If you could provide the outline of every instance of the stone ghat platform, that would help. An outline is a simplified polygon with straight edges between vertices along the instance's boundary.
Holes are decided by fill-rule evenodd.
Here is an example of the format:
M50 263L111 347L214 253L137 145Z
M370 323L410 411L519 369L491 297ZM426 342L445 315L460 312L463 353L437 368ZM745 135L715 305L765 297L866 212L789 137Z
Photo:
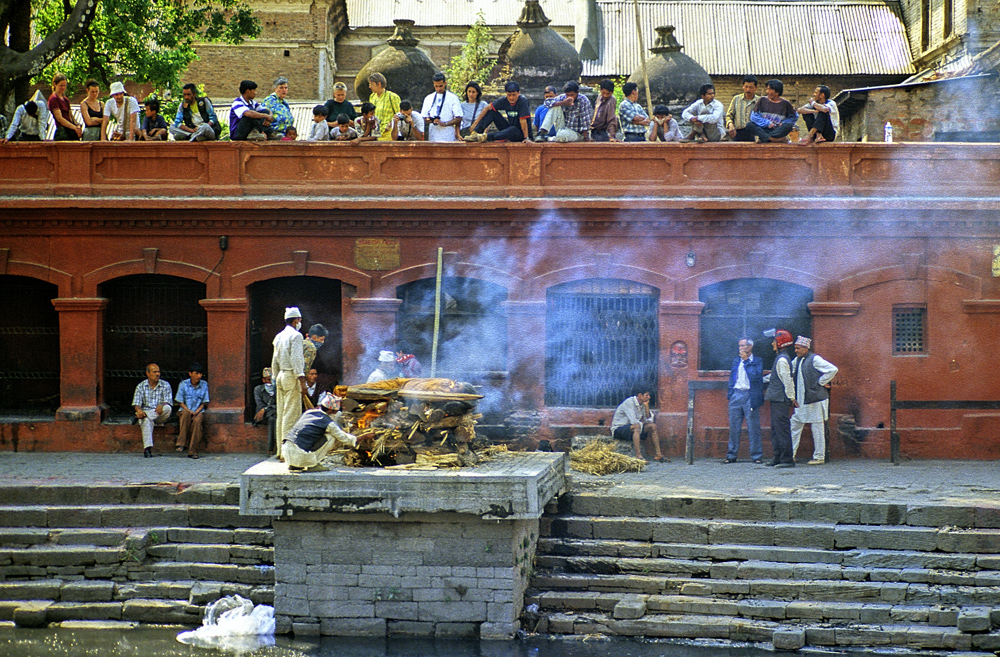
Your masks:
M531 207L539 200L559 196L576 207L618 205L634 209L634 197L685 207L715 197L726 207L770 207L767 197L838 197L871 203L887 197L915 197L924 208L929 199L979 198L996 200L997 185L988 182L1000 180L1000 147L995 144L839 143L818 146L735 144L483 144L371 143L352 145L301 143L219 143L113 144L96 142L11 144L0 146L0 207L37 207L80 204L68 197L130 197L133 207L162 207L161 197L185 198L184 207L236 207L239 197L266 195L268 208L299 207L304 202L325 206L337 199L338 209L397 208L403 198L407 208L465 206L476 197L478 208L495 207L484 201L494 199L499 207ZM322 182L351 180L350 188L322 188ZM46 201L26 202L29 197L49 197ZM597 168L616 175L599 175ZM119 200L107 199L114 208Z
M275 613L279 631L300 635L377 636L412 634L510 639L518 629L524 591L532 571L540 517L547 502L564 489L567 458L563 453L503 453L477 467L434 471L340 468L318 473L290 473L285 465L272 460L256 465L241 476L241 513L274 517Z

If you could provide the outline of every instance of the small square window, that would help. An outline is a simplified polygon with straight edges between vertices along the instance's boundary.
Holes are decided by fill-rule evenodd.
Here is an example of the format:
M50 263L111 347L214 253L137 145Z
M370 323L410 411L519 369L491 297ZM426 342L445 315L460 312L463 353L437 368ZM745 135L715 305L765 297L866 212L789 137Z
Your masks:
M893 306L893 355L926 354L926 308L921 306Z

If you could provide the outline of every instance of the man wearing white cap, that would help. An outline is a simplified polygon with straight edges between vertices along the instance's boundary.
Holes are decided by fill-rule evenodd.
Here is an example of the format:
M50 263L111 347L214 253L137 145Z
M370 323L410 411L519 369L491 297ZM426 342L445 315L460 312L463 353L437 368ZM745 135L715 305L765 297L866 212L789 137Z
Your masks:
M271 369L275 373L276 395L276 421L277 455L282 460L282 443L287 434L302 413L302 396L306 394L305 366L303 352L303 337L299 330L302 323L302 317L298 307L286 307L284 315L286 326L273 340L273 351Z
M317 408L306 411L294 424L284 439L283 451L290 471L300 471L308 469L315 472L328 470L319 463L338 442L353 446L357 445L357 437L343 431L337 421L340 403L338 398L328 392L324 392L319 399Z
M373 383L386 380L390 378L395 374L396 366L396 355L391 351L385 350L381 350L378 358L379 366L371 373L367 379L366 383Z
M117 81L111 84L110 90L111 96L105 105L101 128L101 141L131 141L135 140L139 127L138 115L140 110L137 100L131 96L126 96L123 82ZM113 133L109 135L108 130L108 125L112 116L117 123Z
M829 393L830 383L838 372L838 368L811 351L811 339L798 335L794 346L796 357L792 365L797 406L791 419L792 443L792 456L797 452L804 425L810 423L814 445L814 454L808 465L817 465L825 463L825 422L829 416Z

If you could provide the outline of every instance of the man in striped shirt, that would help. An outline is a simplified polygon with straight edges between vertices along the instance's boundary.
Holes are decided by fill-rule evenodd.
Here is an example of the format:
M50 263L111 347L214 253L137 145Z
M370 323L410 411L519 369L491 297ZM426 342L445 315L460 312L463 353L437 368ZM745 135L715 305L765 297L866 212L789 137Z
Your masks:
M756 93L758 82L756 76L748 75L743 78L743 93L735 95L729 105L725 120L727 132L732 141L750 142L755 141L747 128L750 115L760 98Z

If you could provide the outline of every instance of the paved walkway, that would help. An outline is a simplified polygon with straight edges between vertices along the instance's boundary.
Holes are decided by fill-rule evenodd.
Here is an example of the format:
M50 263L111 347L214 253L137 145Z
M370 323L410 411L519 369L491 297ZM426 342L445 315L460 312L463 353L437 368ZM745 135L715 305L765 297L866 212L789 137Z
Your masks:
M605 489L608 495L651 496L682 493L698 496L732 496L769 497L775 499L885 501L909 503L968 504L1000 507L1000 462L966 461L910 461L894 467L886 461L850 460L832 462L822 466L807 466L778 470L745 462L725 466L714 459L702 459L689 466L677 461L663 464L651 463L644 472L598 477L572 472L570 478L572 490ZM0 485L60 485L172 483L236 483L240 474L265 458L259 454L206 454L195 460L172 454L144 460L140 454L28 453L0 452Z

